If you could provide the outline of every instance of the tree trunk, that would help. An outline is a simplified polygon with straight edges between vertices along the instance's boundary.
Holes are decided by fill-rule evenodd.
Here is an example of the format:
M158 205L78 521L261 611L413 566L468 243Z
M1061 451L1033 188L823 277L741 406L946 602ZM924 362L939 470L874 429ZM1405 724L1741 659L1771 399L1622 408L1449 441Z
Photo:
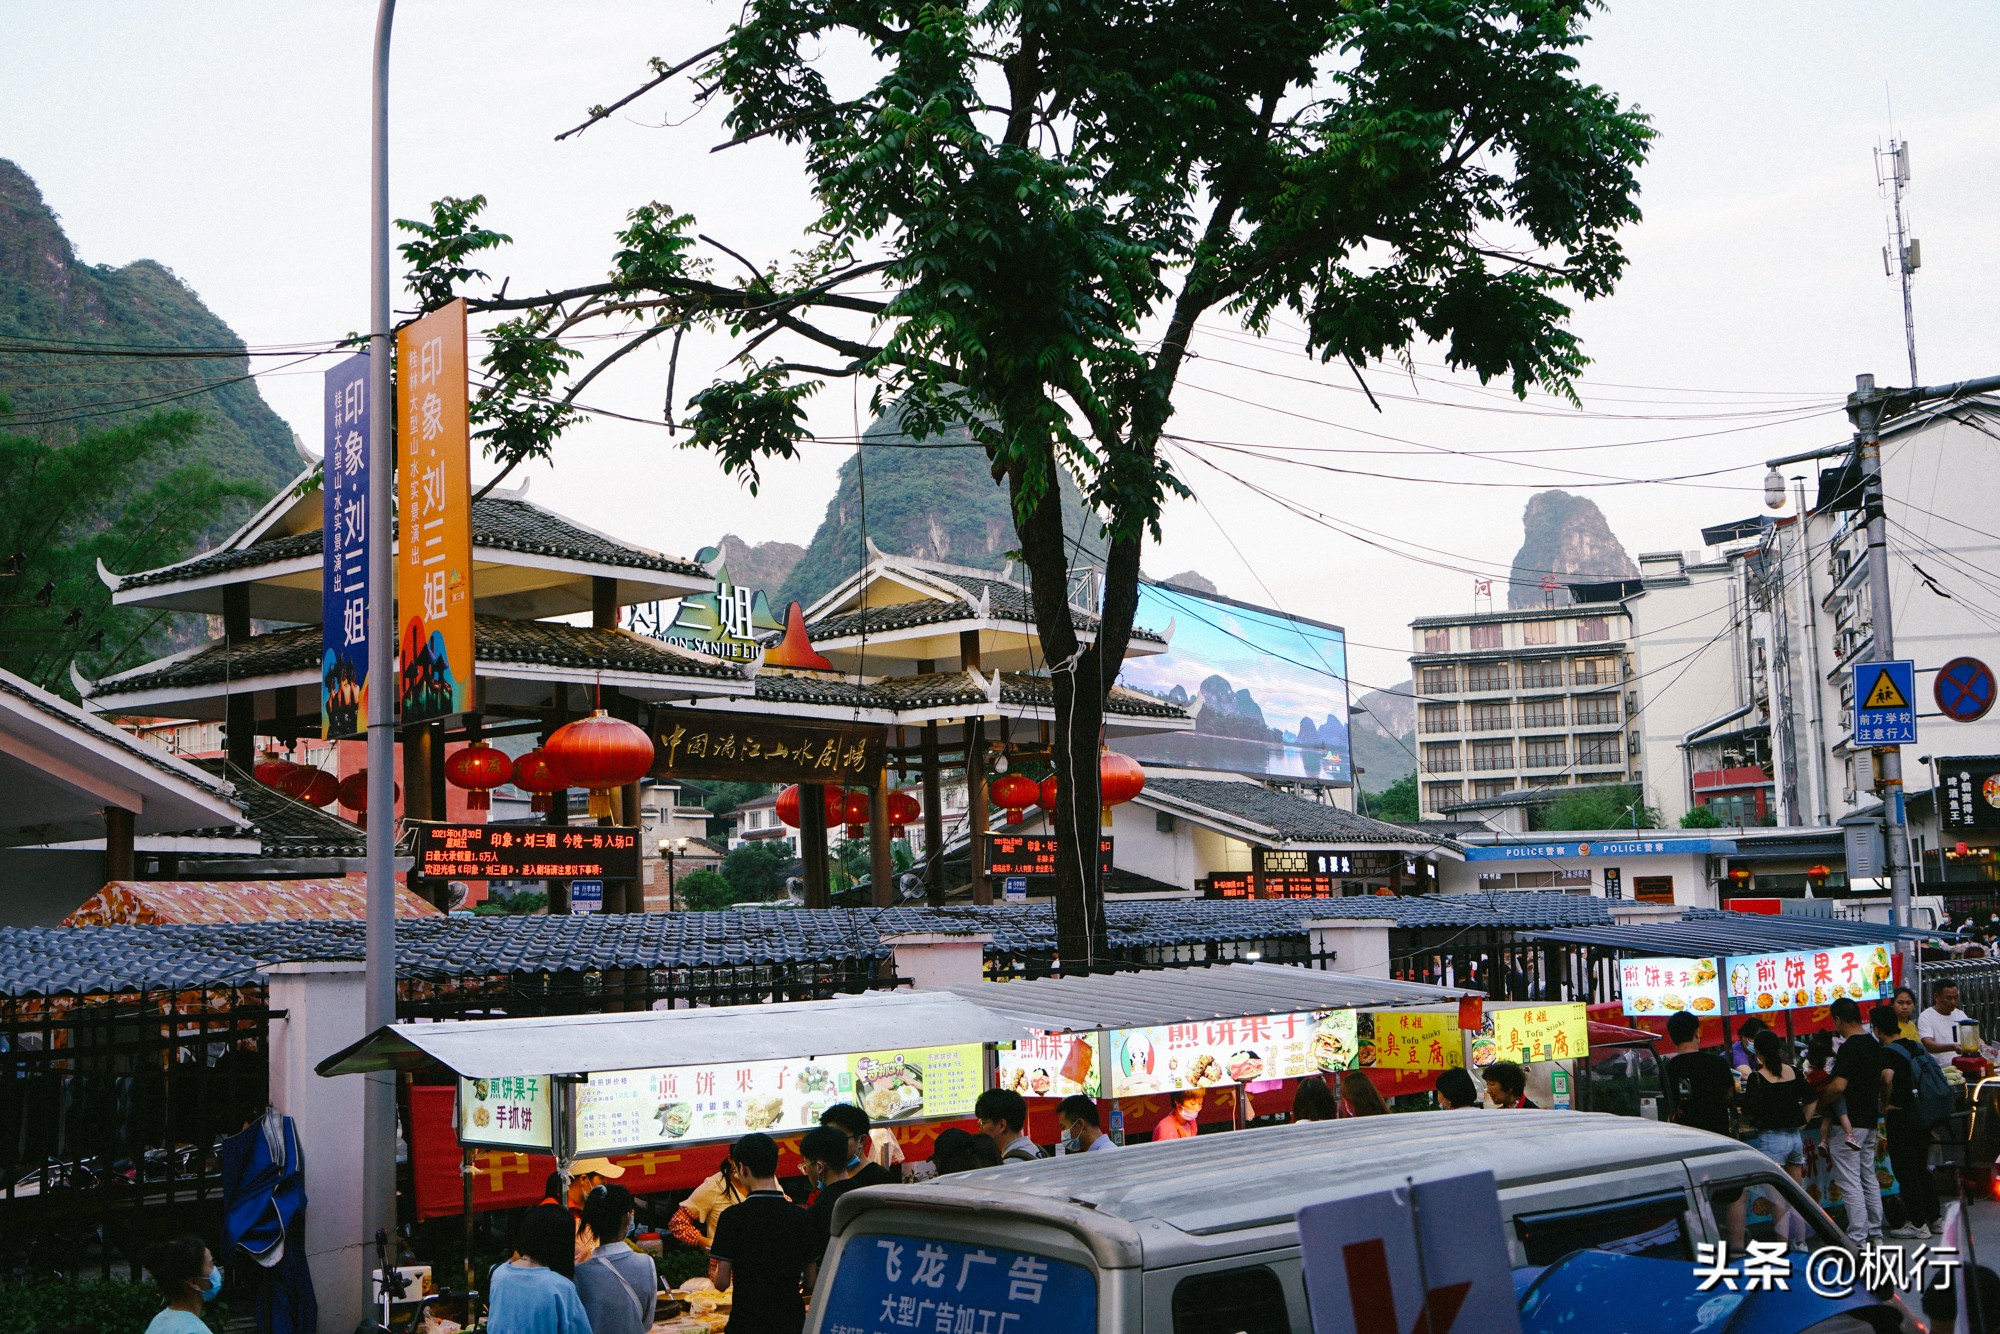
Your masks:
M1108 960L1108 937L1098 845L1101 838L1098 741L1104 706L1094 670L1087 676L1081 671L1054 673L1055 726L1053 756L1058 782L1057 806L1053 814L1059 850L1056 885L1057 947L1063 974L1084 973Z

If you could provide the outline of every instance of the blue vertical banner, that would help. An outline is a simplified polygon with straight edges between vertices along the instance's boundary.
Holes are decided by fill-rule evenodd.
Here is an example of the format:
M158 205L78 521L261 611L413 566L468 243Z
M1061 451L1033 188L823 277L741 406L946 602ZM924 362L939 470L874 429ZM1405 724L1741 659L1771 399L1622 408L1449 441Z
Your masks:
M340 363L325 374L325 453L323 463L323 641L321 694L322 738L329 739L362 735L366 723L368 678L368 482L372 463L368 424L369 356L364 352Z

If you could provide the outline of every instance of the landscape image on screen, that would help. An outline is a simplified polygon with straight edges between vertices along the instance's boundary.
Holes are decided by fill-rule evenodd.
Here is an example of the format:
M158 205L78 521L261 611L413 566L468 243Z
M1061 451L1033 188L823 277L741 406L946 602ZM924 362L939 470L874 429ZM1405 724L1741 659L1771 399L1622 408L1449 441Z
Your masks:
M1338 628L1251 605L1166 585L1142 584L1135 625L1161 633L1174 626L1167 653L1127 658L1119 683L1186 707L1196 719L1194 731L1112 739L1111 746L1143 762L1344 783L1351 780L1344 631Z

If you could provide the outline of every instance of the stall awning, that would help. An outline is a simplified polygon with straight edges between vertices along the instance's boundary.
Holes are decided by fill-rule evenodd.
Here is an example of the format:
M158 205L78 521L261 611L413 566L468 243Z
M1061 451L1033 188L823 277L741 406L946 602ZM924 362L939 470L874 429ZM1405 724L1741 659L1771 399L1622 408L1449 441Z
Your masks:
M1899 928L1888 924L1802 916L1718 913L1705 917L1652 924L1570 928L1523 933L1523 938L1604 947L1639 956L1681 958L1760 954L1884 943L1889 941L1934 939L1950 933Z
M440 1067L466 1079L530 1074L560 1076L662 1067L737 1063L860 1051L900 1044L929 1047L1018 1040L1028 1033L1027 1024L947 992L881 992L812 1001L635 1013L478 1020L388 1026L318 1064L321 1076Z
M1475 993L1464 989L1271 964L1253 963L1159 972L1107 974L1026 982L982 983L952 989L956 995L989 1011L1007 1014L1041 1033L1070 1033L1135 1028L1310 1011L1394 1007L1447 1003Z

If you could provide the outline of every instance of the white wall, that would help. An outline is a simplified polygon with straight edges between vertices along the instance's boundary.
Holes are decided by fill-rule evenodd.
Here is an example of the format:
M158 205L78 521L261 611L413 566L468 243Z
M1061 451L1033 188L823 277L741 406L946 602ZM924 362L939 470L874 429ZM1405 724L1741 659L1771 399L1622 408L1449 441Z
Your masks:
M1446 894L1486 892L1492 885L1479 882L1481 873L1515 873L1564 870L1587 870L1591 877L1590 895L1604 896L1604 868L1616 868L1621 874L1624 900L1635 901L1634 879L1644 876L1672 876L1675 908L1721 906L1708 882L1708 853L1674 852L1653 855L1597 854L1595 840L1622 837L1606 830L1601 834L1587 833L1514 839L1516 846L1592 842L1592 856L1536 857L1501 860L1439 861L1439 891Z
M1219 871L1249 871L1252 867L1250 845L1197 826L1183 817L1175 817L1173 832L1160 832L1156 811L1135 802L1113 807L1110 833L1114 840L1114 863L1119 869L1192 890L1201 878Z
M1741 610L1739 579L1730 561L1686 565L1676 553L1667 557L1641 555L1641 571L1648 579L1661 578L1626 603L1632 620L1633 677L1626 688L1637 693L1640 712L1634 725L1642 736L1642 771L1647 802L1659 808L1668 827L1676 827L1690 805L1687 763L1679 744L1689 732L1747 702L1748 683L1744 665L1745 628L1731 624Z

